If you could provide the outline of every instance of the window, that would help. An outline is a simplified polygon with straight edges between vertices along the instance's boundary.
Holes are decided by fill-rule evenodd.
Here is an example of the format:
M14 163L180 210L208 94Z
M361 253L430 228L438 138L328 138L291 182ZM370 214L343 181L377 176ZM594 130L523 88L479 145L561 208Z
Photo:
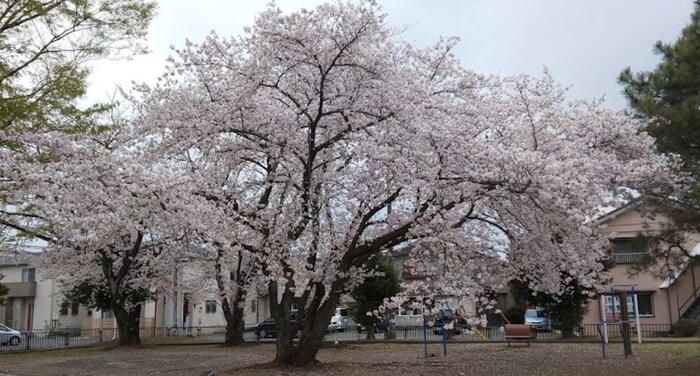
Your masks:
M71 306L71 315L78 315L79 311L79 304L77 303L72 303Z
M642 238L627 238L623 239L616 239L612 240L614 252L617 254L622 253L647 253L648 245L646 239Z
M637 301L640 317L649 317L654 316L653 293L649 292L637 292ZM613 301L612 296L606 295L604 298L604 304L606 313L609 317L614 312L615 314L616 319L620 319L621 305L620 307L619 296L615 296L615 304L613 312ZM629 317L631 318L635 317L634 308L633 296L629 293L626 298L627 302L627 308L629 313Z
M654 316L653 297L653 293L637 293L637 300L639 311L640 317L649 316Z
M613 257L618 264L625 264L642 262L647 255L649 247L647 240L643 238L630 238L626 239L616 239L612 241L613 253Z
M35 269L33 268L22 269L22 282L35 282Z
M258 301L257 299L251 301L250 308L251 313L255 313L257 311Z
M68 314L68 310L70 303L66 301L63 301L60 306L60 310L59 311L60 315L64 316Z
M205 313L216 313L216 310L217 304L216 300L208 300L206 301L205 302Z

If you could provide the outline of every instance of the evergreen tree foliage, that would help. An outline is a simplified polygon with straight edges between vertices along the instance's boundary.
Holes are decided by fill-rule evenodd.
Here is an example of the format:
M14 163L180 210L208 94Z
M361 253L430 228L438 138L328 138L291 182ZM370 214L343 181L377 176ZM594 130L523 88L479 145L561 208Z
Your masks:
M106 281L101 280L91 281L86 281L74 286L64 294L65 300L74 303L78 303L94 309L98 309L102 311L113 310L113 305L112 298ZM123 295L128 297L128 304L133 305L137 305L149 300L153 300L155 296L154 292L144 288L136 288L122 287Z
M5 297L9 291L9 289L4 285L0 283L0 305L4 305L5 303ZM4 275L0 273L0 279L1 281L4 277Z
M624 92L635 115L648 120L647 132L654 137L659 152L677 154L682 159L678 171L685 180L684 190L678 201L660 200L666 212L673 219L673 225L656 235L650 242L651 257L647 260L649 265L663 261L672 264L657 270L672 273L680 263L684 263L693 258L688 249L684 248L685 237L684 233L700 231L700 136L700 1L696 1L695 8L690 20L674 43L657 42L654 50L662 59L655 69L651 71L634 72L628 67L619 75L619 81L624 87Z
M370 270L376 270L380 274L366 278L363 283L353 289L351 295L354 300L350 305L350 315L356 323L368 329L367 337L372 339L373 335L372 327L377 318L366 314L375 310L384 302L384 299L394 296L400 291L399 279L398 274L391 261L388 257L381 255L376 255L368 260L364 267Z
M518 281L514 279L509 282L509 288L517 307L523 310L528 307L541 307L549 317L553 329L560 330L564 338L572 337L581 324L588 309L587 303L591 296L591 290L583 286L570 276L562 275L562 280L566 285L564 293L558 296L549 294L533 293L527 282Z

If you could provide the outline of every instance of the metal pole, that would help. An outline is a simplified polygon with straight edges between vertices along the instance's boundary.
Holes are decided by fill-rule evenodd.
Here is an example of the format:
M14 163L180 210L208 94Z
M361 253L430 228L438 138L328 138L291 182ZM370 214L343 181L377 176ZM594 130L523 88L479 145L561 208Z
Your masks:
M443 357L446 357L447 355L447 346L448 330L444 328L442 329L443 337Z
M601 295L603 310L602 308L603 314L603 330L602 337L605 344L609 343L608 334L607 318L606 299L605 295ZM614 300L614 296L611 296L612 302L613 308L615 303Z
M178 276L177 263L177 259L175 262L174 268L173 301L173 321L172 328L174 329L175 333L172 334L176 336L176 333L178 325L178 316L177 318L178 305L177 294L178 294L177 290Z
M632 354L631 344L630 337L630 327L629 314L627 304L627 291L620 291L619 296L621 304L621 318L620 327L621 333L623 337L623 344L625 357Z
M423 320L423 325L424 345L424 350L426 359L429 355L428 354L427 333L427 325L425 313L425 309L424 307L425 301L423 296L421 296L421 308Z
M618 299L616 293L615 295L615 290L614 286L611 286L612 307L612 311L613 317L612 316L613 321L616 320L616 314L615 309L616 299ZM622 305L621 301L620 304Z
M635 290L636 285L632 285L633 302L634 306L634 311L637 330L638 343L642 344L642 335L639 311L637 294Z
M162 332L162 336L165 337L166 335L166 325L165 321L166 315L166 297L164 293L163 295L162 308L161 310L162 314L161 322Z

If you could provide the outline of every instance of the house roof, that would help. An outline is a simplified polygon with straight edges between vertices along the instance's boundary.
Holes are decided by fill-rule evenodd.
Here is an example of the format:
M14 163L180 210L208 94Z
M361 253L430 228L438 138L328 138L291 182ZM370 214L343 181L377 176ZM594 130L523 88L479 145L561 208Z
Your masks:
M683 266L678 268L674 273L674 275L665 279L658 288L668 288L673 285L676 280L685 270L687 266L687 260ZM690 251L690 256L700 256L700 242Z
M611 220L633 209L637 208L641 205L653 205L651 206L667 205L671 207L679 205L679 202L673 198L669 197L650 196L641 195L631 200L626 204L618 208L612 210L594 219L597 224L601 224ZM650 200L645 199L649 196Z
M24 266L31 265L36 259L40 255L36 253L20 252L14 253L16 252L8 253L0 253L0 266Z
M596 224L600 225L613 219L620 215L621 215L637 207L644 201L643 195L632 200L626 204L611 211L598 217L594 220Z

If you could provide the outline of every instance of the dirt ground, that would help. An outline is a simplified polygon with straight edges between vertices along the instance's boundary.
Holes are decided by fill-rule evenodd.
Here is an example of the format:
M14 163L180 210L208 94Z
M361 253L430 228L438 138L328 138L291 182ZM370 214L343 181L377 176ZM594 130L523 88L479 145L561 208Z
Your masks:
M428 350L438 356L426 358L423 344L376 343L328 345L319 352L317 365L303 369L283 369L272 367L268 364L274 357L274 343L252 344L237 348L227 348L220 345L174 346L146 346L139 348L121 348L103 347L22 353L0 354L0 375L200 375L206 371L215 371L217 375L261 376L266 375L349 375L376 376L401 375L493 375L506 376L545 375L662 375L697 375L700 369L700 343L647 343L633 346L633 356L624 359L621 343L608 346L608 357L603 360L600 345L593 343L533 343L531 347L521 344L509 347L504 343L448 343L447 356L443 358L441 344L430 344Z

